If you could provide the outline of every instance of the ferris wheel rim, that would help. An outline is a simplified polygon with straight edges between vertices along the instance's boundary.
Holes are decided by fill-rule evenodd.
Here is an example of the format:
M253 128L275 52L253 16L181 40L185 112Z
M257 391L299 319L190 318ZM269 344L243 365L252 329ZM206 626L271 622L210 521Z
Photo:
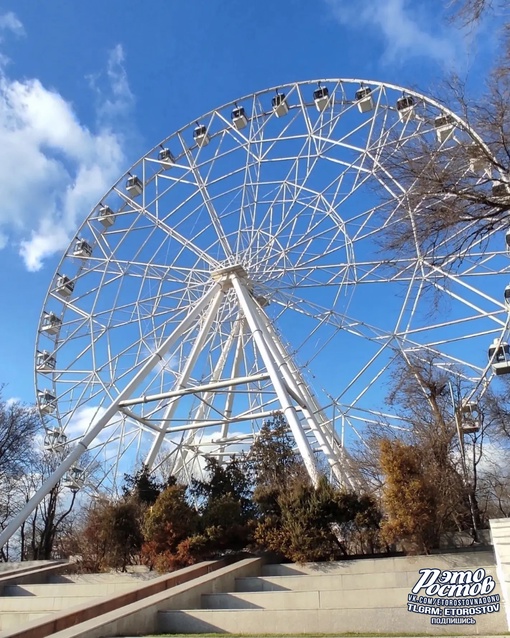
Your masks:
M441 112L451 114L462 129L479 142L483 143L462 119L442 104L415 91L387 83L368 80L348 79L323 79L320 83L335 83L339 85L348 84L362 84L376 86L380 89L390 89L394 91L403 91L407 94L414 96L433 106ZM147 159L150 159L158 148L174 138L181 138L185 131L190 131L194 125L190 122L164 139L141 158L134 163L101 199L84 221L76 235L78 237L103 201L105 201L112 192L119 191L122 181ZM214 115L231 107L238 102L248 101L270 93L276 89L283 90L292 87L310 86L317 82L315 79L302 82L282 84L282 86L265 89L240 98L233 102L228 102L220 107L213 109L201 117L199 121L208 120ZM56 270L57 275L63 264L70 258L68 249L62 258ZM51 291L51 287L44 301L43 312ZM36 367L35 374L37 388L38 371ZM205 280L196 285L206 286ZM303 111L305 105L301 104L297 106ZM36 354L39 342L40 336L36 343ZM43 317L42 313L39 324L41 326ZM67 311L65 304L63 314ZM183 286L186 281L183 277ZM345 238L346 244L349 238ZM227 240L226 235L222 236ZM194 268L190 266L190 271Z
M347 84L372 85L382 88L386 88L405 93L418 98L453 117L458 124L483 147L488 156L492 158L492 153L479 134L463 119L443 103L418 91L387 82L355 78L322 78L311 80L304 80L284 83L250 93L231 101L225 102L220 106L212 109L201 116L197 119L193 119L161 140L144 155L135 161L112 186L95 204L90 213L84 220L77 230L75 237L77 237L89 218L109 195L125 180L126 176L131 175L134 170L143 160L147 158L171 139L192 128L197 121L211 117L216 112L225 110L241 102L263 95L289 87L327 83ZM55 270L54 277L58 274L60 268L68 256L64 253ZM47 295L43 303L47 300Z

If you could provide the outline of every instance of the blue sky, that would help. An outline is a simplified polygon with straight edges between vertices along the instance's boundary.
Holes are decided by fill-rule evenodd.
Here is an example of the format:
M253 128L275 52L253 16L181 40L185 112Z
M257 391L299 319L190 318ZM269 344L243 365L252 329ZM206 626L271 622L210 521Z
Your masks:
M216 106L261 89L293 81L329 77L374 79L416 88L426 93L434 91L448 70L455 70L476 89L494 51L495 42L480 35L462 33L442 21L443 2L439 0L290 0L241 3L232 0L175 2L170 0L89 2L15 0L0 2L0 192L4 193L0 214L0 289L2 293L0 352L0 381L8 385L3 395L33 402L33 358L35 337L43 301L57 263L79 225L101 197L135 160L166 136Z

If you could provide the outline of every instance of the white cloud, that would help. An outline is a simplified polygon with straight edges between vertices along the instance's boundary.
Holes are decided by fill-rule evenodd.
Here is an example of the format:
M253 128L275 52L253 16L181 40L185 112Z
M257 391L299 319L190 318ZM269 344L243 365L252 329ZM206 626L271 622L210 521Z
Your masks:
M118 44L111 50L107 64L106 73L89 76L90 87L96 92L97 100L97 110L100 120L107 126L112 122L129 114L134 98L131 92L126 71L124 66L125 56L122 46ZM108 91L101 86L106 80Z
M107 408L95 406L83 405L76 410L66 427L66 434L69 438L74 440L79 438L85 434L96 425L99 420L103 417ZM106 435L104 429L95 440L96 444L98 440L104 441L109 437ZM110 420L110 424L119 421L115 417Z
M508 467L509 449L507 445L485 441L483 447L483 454L479 462L477 470L480 475L491 474L500 476L501 478L506 477L510 478L510 472ZM468 466L472 465L472 449L468 448L466 451L466 457L468 460Z
M46 87L37 79L18 80L10 78L0 67L0 189L3 204L0 208L0 249L8 240L19 246L19 252L30 271L40 270L45 259L64 250L67 246L81 221L116 179L125 161L123 149L125 141L119 114L128 117L133 101L123 64L124 56L121 45L117 45L110 53L107 65L107 81L101 89L96 88L96 94L102 106L97 113L97 121L94 127L89 127L80 122L72 104L57 92ZM0 17L0 30L3 21L13 29L20 29L14 15Z
M11 32L15 35L20 37L25 35L25 31L23 26L17 17L13 12L7 12L7 13L0 15L0 31L7 31Z
M427 57L449 64L453 63L458 52L456 44L452 42L452 34L442 33L438 26L438 15L419 13L417 3L407 0L360 0L356 2L349 0L325 0L338 22L351 28L370 29L378 33L383 37L385 44L385 62L394 62L402 58L419 57Z

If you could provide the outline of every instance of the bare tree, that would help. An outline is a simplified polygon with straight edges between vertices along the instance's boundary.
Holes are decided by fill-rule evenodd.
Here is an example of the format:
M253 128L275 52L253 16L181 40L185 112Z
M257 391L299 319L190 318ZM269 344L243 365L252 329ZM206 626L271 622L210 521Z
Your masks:
M52 558L66 546L61 540L69 534L76 516L77 505L82 506L87 499L88 488L79 491L77 483L64 477L50 491L23 523L17 533L10 540L8 545L2 549L1 560L35 560ZM43 448L42 439L38 448L37 439L31 443L32 451L31 457L16 476L11 476L0 483L0 529L4 527L23 507L56 468L65 452L64 448L58 453ZM94 463L89 462L90 478L94 481L94 474L97 469ZM83 497L78 498L81 492Z
M104 473L100 465L87 451L80 459L86 470L79 469L81 478L77 480L73 473L69 473L55 485L35 509L22 528L25 535L23 541L25 550L24 557L34 559L49 559L54 557L56 551L65 548L66 543L62 542L63 537L69 536L80 509L86 506L93 493L97 497L95 486ZM24 477L24 498L29 499L56 469L62 460L69 453L69 445L65 444L58 450L39 450L28 472Z
M0 530L4 527L14 514L18 511L20 502L17 488L19 481L34 460L34 448L33 443L37 433L42 427L39 417L33 408L16 401L7 401L2 398L1 391L4 388L0 386ZM17 552L12 543L0 549L0 560L5 561L9 560L9 555Z
M51 490L36 508L24 525L23 556L35 560L52 558L55 542L67 519L73 510L77 495L77 490L67 490L64 483L61 479ZM50 452L42 450L31 465L30 472L25 477L24 484L26 488L26 497L29 498L38 488L54 471L60 460Z
M33 438L41 428L41 422L34 409L19 402L9 402L2 399L0 386L0 482L10 477L19 475L30 462L33 455Z
M455 121L451 140L439 145L431 125L430 134L418 136L409 135L405 143L396 143L400 134L395 130L395 140L389 139L381 155L381 162L387 170L386 178L381 176L381 194L391 189L392 178L397 180L404 190L399 208L393 214L384 239L384 247L390 254L415 254L416 249L432 263L452 264L461 250L478 242L483 244L493 231L507 228L510 207L510 53L509 0L458 0L453 3L454 15L459 24L476 24L484 14L507 9L506 18L501 29L501 52L486 77L484 93L476 98L471 97L464 82L454 76L445 81L435 98L462 118L464 124Z
M487 521L491 518L505 517L510 516L510 471L508 463L510 456L510 418L509 381L501 379L501 384L499 388L492 388L485 393L480 404L481 408L481 431L473 438L472 448L467 455L472 464L478 501L482 517Z
M414 137L405 144L388 144L382 153L382 160L388 171L387 185L385 178L381 179L383 187L390 186L389 179L396 179L404 189L402 204L393 216L393 223L388 225L384 240L385 248L391 254L414 254L416 250L434 263L446 264L456 254L477 242L483 242L494 231L507 227L510 208L510 192L508 184L510 165L510 75L500 78L492 77L482 102L471 102L466 95L465 88L457 78L451 78L447 83L448 97L442 101L468 123L464 131L456 124L458 144L444 144L439 146L434 135ZM473 136L473 130L482 137L483 143ZM477 170L471 170L472 161L477 163Z
M488 14L494 14L501 15L509 12L510 8L508 0L450 0L451 20L465 26L473 26L480 22L480 20Z
M433 358L423 359L407 357L395 366L392 389L387 399L408 429L397 430L383 422L369 427L368 445L361 447L357 455L365 475L375 491L395 505L395 497L388 492L390 483L396 485L406 477L388 476L388 467L392 467L393 457L401 455L415 464L415 479L421 481L420 487L411 500L419 510L420 504L415 502L421 490L425 490L430 501L434 503L428 522L430 539L439 539L442 534L469 531L474 542L479 541L479 530L487 526L489 518L504 515L510 501L509 478L494 461L509 455L510 441L503 435L510 413L510 404L502 402L494 395L487 392L478 403L469 402L470 409L476 405L476 417L462 409L466 404L463 400L469 388L464 386L453 369L443 370ZM386 453L386 468L382 467L379 452L382 443ZM402 521L396 521L388 527L396 531L401 528ZM402 475L402 468L395 467Z

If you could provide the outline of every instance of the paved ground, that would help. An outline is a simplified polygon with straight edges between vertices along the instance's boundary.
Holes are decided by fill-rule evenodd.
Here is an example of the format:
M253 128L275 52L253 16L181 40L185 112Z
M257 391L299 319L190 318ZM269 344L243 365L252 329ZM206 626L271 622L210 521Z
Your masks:
M274 635L275 638L412 638L441 638L441 635L421 634L390 635L386 634L370 634L366 635L360 634L317 634L316 636L310 635L289 636L285 635ZM158 634L143 637L137 636L126 636L121 638L163 638L166 636L173 638L206 638L212 636L216 637L223 636L228 636L228 638L273 638L273 636L265 634L258 636L250 634L241 634L237 635L231 634L188 634L184 635L170 634ZM499 638L510 635L508 632L503 634L498 634L487 636L480 635L475 638ZM466 636L463 634L442 634L445 636L455 636L455 638L473 638L473 636Z

